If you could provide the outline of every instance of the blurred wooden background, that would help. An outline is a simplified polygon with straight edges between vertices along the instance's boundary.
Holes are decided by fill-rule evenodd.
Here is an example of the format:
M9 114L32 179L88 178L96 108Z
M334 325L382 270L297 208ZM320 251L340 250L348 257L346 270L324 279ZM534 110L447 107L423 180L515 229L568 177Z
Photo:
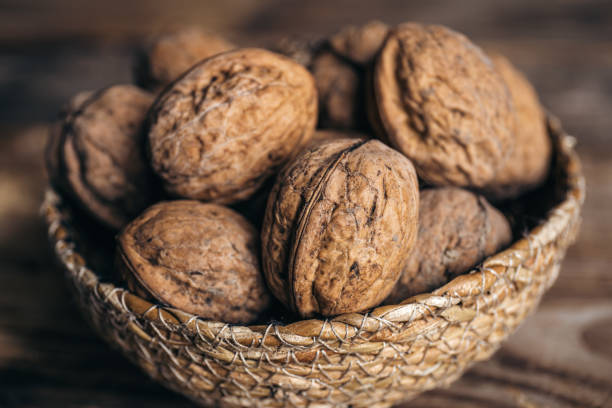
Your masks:
M478 364L450 388L431 391L405 407L612 407L612 2L604 0L489 1L483 0L380 1L354 0L225 0L221 2L194 0L82 1L0 0L0 407L191 407L191 403L155 384L95 336L78 315L53 260L38 212L45 181L41 159L47 124L66 100L78 91L131 80L132 50L148 35L180 25L194 24L223 33L243 45L262 45L290 33L332 33L345 24L357 24L375 18L391 23L410 20L444 24L463 32L483 46L507 54L529 77L539 90L544 104L560 117L568 131L577 137L587 179L588 191L581 236L568 255L559 278L537 311L490 361Z

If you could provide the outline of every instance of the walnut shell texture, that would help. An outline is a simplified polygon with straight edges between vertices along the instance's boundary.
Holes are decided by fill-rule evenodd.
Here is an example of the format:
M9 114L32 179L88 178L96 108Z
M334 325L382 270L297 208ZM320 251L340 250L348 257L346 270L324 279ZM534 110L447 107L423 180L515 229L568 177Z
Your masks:
M257 232L247 220L233 210L220 205L189 200L179 200L158 203L149 208L125 228L118 239L117 263L131 290L187 312L209 319L233 323L249 323L267 307L270 299L259 266L257 254L258 241Z
M153 168L161 178L167 191L177 196L222 203L236 202L249 196L290 157L307 144L314 130L317 113L317 96L313 78L305 68L288 58L262 49L241 49L217 55L198 64L159 97L151 110L150 118L149 145Z
M494 182L486 189L487 193L498 199L514 197L525 191L533 189L542 183L548 174L552 152L552 144L546 126L545 115L541 106L536 92L525 76L506 58L499 54L492 54L491 58L496 68L506 83L511 93L517 116L515 149L506 164L498 174Z
M464 36L444 27L404 23L391 30L377 59L373 80L375 103L380 120L385 132L380 137L402 152L413 161L420 177L433 185L451 185L483 188L493 181L514 148L515 113L509 91L487 56Z
M357 128L363 115L361 77L360 73L350 64L328 51L321 51L313 60L311 69L316 85L319 98L320 116L320 126L324 128Z
M349 25L336 34L330 37L329 42L332 49L339 55L357 64L366 65L372 61L381 48L389 29L388 25L377 20L373 20L361 26L357 26Z
M237 47L233 44L219 35L205 32L195 27L187 27L173 32L164 34L155 39L144 53L137 69L137 82L148 89L155 90L160 90L175 80L201 60Z
M445 187L422 190L420 195L419 214L419 224L417 242L400 279L384 303L391 304L399 303L411 296L436 289L460 274L467 272L486 257L492 255L511 242L512 236L510 225L503 214L489 204L484 197L456 187Z
M88 212L111 228L119 229L150 204L156 197L152 174L148 166L144 153L144 138L143 127L147 112L153 101L153 95L132 85L116 85L103 89L92 96L80 95L72 102L80 106L66 118L57 146L59 166L54 177L67 193L79 202Z
M418 213L418 184L413 166L404 156L376 140L340 139L319 144L306 150L280 174L269 198L262 233L262 255L264 270L268 285L281 302L305 317L320 314L327 316L365 310L378 304L388 295L402 270L416 238Z

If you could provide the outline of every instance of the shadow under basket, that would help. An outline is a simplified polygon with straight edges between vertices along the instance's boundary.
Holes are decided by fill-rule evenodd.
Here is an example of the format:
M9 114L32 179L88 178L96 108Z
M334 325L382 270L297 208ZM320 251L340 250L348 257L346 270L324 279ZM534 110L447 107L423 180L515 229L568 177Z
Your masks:
M537 306L542 296L556 279L567 248L574 240L580 223L580 212L585 193L585 185L578 159L573 149L574 139L563 132L557 119L549 118L549 131L555 148L548 195L555 195L554 201L543 212L540 222L507 249L488 258L476 269L453 280L435 291L406 299L402 304L378 307L366 313L352 313L325 320L302 320L288 324L272 323L266 325L240 326L206 320L179 310L154 304L100 277L100 273L93 270L93 258L82 243L73 212L57 193L49 189L42 210L48 224L50 239L73 287L82 310L99 334L157 381L205 406L254 407L322 407L327 406L384 407L413 398L421 392L450 384L474 363L489 358L501 344Z

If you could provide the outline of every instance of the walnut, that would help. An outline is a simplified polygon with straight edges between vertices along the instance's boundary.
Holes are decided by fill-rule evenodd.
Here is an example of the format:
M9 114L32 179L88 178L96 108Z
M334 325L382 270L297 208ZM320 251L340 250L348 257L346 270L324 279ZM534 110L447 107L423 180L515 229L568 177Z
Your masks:
M136 69L137 83L149 89L156 91L161 90L176 79L201 60L232 49L236 48L232 43L218 35L204 32L197 28L191 27L164 34L153 40L140 57Z
M124 225L152 202L155 196L152 175L147 164L143 149L143 124L148 110L153 101L152 95L132 85L116 85L102 90L88 98L84 96L75 98L74 104L81 106L67 117L54 148L49 150L57 152L56 165L49 161L49 167L56 166L56 170L52 172L54 183L62 188L91 214L111 228L118 229Z
M328 51L323 51L314 58L311 68L316 84L319 98L320 114L320 126L335 128L356 128L363 127L363 122L365 108L362 103L363 99L362 74L355 67Z
M338 33L332 36L329 40L332 49L339 55L357 64L367 65L372 61L381 48L384 40L389 30L387 25L377 20L373 20L361 26L347 26Z
M278 42L272 45L271 49L272 51L288 57L306 67L310 67L314 58L314 57L323 46L324 40L317 36L294 36L281 38Z
M160 302L204 318L232 323L250 323L268 306L269 298L259 267L257 252L258 240L256 231L249 222L236 212L220 205L189 200L180 200L159 203L149 208L124 229L118 239L117 264L130 289L144 297L150 297Z
M510 226L503 214L489 204L484 197L456 187L447 187L423 190L420 195L419 214L419 224L417 242L400 279L384 303L396 304L413 295L433 290L441 286L460 274L467 272L486 257L493 254L510 243L512 238Z
M241 49L212 57L195 66L161 95L151 109L149 138L150 154L154 170L161 178L167 191L177 196L222 203L231 203L247 198L292 155L308 142L314 130L317 113L317 98L313 78L305 68L286 57L261 49Z
M464 36L441 26L425 26L406 22L391 30L377 59L373 80L376 113L384 130L379 136L413 160L419 176L433 185L452 185L481 188L491 183L504 166L514 147L514 130L516 118L510 94L504 82L484 53Z
M365 310L378 304L388 295L399 276L416 238L418 213L418 184L413 166L407 158L376 140L340 139L318 144L304 151L298 158L282 170L270 195L262 231L262 260L268 285L281 302L305 317L319 313L325 316Z
M539 101L537 94L525 76L513 66L509 60L498 54L492 54L492 60L497 70L505 81L510 91L516 111L517 119L515 138L515 149L492 184L486 189L489 194L498 199L514 197L523 192L534 188L541 184L547 176L550 164L552 151L551 141L546 126L545 115Z

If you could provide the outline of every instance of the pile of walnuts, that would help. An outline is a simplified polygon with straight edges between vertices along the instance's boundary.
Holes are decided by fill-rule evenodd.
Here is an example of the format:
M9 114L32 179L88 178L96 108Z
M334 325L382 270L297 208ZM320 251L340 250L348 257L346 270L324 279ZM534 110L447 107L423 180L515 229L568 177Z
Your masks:
M512 229L504 214L492 206L540 186L549 173L551 146L538 97L525 77L500 55L488 55L462 35L445 27L407 23L392 27L376 21L358 27L347 27L326 40L285 39L269 49L241 48L216 35L190 29L165 35L152 42L139 59L136 85L114 85L98 91L79 93L68 103L53 126L47 152L47 167L54 186L108 229L117 232L116 263L125 285L140 296L210 319L234 323L250 323L263 316L274 297L302 318L364 311L382 303L395 304L417 294L434 290L511 243Z

